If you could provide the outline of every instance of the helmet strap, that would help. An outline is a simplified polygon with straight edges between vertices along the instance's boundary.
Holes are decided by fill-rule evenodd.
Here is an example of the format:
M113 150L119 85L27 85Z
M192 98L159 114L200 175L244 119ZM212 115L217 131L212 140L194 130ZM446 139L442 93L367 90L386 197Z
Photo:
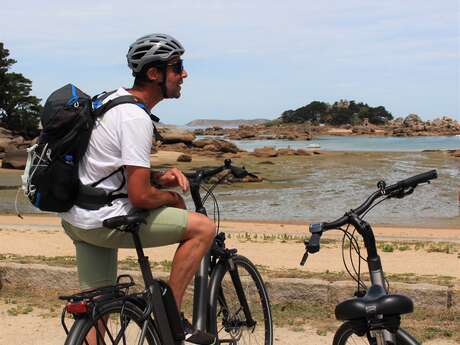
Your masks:
M164 98L170 98L168 97L167 86L167 65L164 65L164 67L162 67L163 77L163 81L159 83L160 85L163 97Z

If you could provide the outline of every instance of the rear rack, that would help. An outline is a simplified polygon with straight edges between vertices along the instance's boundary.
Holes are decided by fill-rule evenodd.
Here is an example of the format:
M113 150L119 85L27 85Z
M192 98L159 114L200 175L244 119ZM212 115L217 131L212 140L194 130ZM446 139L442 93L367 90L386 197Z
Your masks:
M93 311L95 306L99 303L104 301L122 297L127 295L129 291L129 288L135 285L133 278L129 275L120 275L117 279L117 283L114 285L106 286L89 290L66 296L59 296L59 299L67 301L66 305L63 309L61 316L61 324L66 334L68 334L69 330L65 322L66 314L72 314L76 318ZM121 279L128 279L128 282L121 283Z

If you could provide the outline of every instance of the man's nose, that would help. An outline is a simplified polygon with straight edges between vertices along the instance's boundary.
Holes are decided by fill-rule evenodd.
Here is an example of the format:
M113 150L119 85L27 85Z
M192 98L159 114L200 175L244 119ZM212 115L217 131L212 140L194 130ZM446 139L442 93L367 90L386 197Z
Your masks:
M182 72L182 78L187 78L188 76L188 72L184 69Z

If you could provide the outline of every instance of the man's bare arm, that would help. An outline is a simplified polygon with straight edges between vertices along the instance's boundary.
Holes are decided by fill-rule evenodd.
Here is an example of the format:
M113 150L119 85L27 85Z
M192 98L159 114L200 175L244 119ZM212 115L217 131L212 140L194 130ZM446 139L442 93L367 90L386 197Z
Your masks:
M181 208L185 208L185 204L181 196L177 193L169 191L162 191L154 187L150 183L150 169L136 166L126 166L128 178L128 197L135 208L144 208L148 209L157 208L163 206L168 206Z

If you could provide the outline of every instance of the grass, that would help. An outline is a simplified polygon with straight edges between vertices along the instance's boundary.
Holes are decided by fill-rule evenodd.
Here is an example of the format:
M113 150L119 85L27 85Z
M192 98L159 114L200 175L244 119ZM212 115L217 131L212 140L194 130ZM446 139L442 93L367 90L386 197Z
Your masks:
M335 332L340 323L334 319L334 306L330 304L323 304L312 301L312 302L297 303L295 304L288 302L280 304L273 304L272 309L275 326L283 327L287 327L292 330L301 328L306 325L312 326L317 329L317 334L321 335L325 335L329 332ZM451 310L447 311L441 311L434 309L428 309L416 308L414 313L402 317L402 322L401 326L414 336L420 341L424 341L439 338L448 338L454 341L460 341L460 312Z
M55 256L51 257L41 256L36 256L28 255L24 256L15 254L0 254L0 262L8 262L24 264L45 264L50 266L67 267L76 267L76 260L74 256ZM132 257L128 257L124 259L119 261L119 268L126 270L139 270L139 265L136 258ZM165 272L170 272L173 261L167 260L157 262L150 262L152 269L153 270Z
M303 332L306 326L315 328L318 335L325 335L336 330L340 324L334 317L334 305L327 303L321 303L317 301L304 301L296 304L290 301L272 303L272 312L275 327L285 327L295 332ZM416 308L414 313L402 317L402 327L422 342L431 339L447 338L453 341L460 341L460 312L452 310L441 310L425 308ZM73 293L70 291L58 293L50 290L25 290L9 288L3 288L0 292L0 301L6 305L6 313L12 317L36 312L39 317L46 318L53 318L58 323L65 302L58 300L58 294ZM192 310L192 299L190 295L184 302L184 311L190 318ZM68 320L69 326L72 321Z

